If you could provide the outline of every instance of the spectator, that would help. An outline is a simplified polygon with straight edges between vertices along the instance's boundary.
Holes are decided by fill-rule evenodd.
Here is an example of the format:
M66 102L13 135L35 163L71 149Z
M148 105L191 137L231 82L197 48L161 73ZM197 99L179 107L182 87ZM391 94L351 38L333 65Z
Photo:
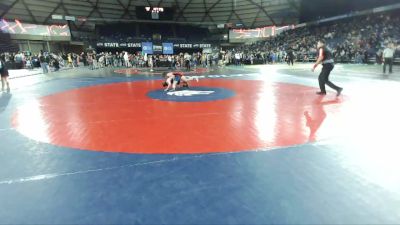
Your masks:
M393 44L389 44L385 50L383 52L383 63L384 61L383 72L385 75L386 71L386 65L389 65L389 74L393 73L392 72L392 67L393 63L394 53L395 52Z
M45 53L41 53L39 56L39 59L40 65L43 71L43 74L47 74L48 72L48 67L46 66L48 66L46 58L44 54Z

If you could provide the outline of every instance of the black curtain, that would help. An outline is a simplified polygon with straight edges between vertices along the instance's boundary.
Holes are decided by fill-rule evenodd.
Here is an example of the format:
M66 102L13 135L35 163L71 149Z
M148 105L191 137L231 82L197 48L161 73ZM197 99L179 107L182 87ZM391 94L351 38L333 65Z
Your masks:
M11 35L7 33L3 33L0 29L0 54L6 52L15 52L19 51L19 48L17 44L13 43L12 42L10 36Z

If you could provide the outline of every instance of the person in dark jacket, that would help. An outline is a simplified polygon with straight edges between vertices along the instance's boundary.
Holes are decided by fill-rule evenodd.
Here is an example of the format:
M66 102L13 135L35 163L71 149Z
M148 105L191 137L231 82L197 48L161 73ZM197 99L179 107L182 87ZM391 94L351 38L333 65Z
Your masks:
M54 69L55 73L57 71L59 71L60 67L58 59L56 57L52 57L51 59L52 63L53 66L55 70Z
M48 72L48 62L45 55L42 52L39 56L39 59L40 65L43 71L43 74L47 74Z
M1 57L0 55L0 71L2 86L2 91L5 91L5 86L7 86L7 90L8 92L10 91L10 87L8 79L9 75L6 63L5 64L5 59L3 54Z
M343 88L337 86L330 81L329 80L329 76L334 67L334 62L333 58L332 53L326 46L324 41L320 40L318 43L317 47L319 52L319 56L317 60L312 69L313 73L315 69L321 63L323 67L318 79L319 80L320 92L317 92L318 95L326 95L326 92L325 85L327 85L333 89L337 91L337 96L340 96L341 92L342 92Z

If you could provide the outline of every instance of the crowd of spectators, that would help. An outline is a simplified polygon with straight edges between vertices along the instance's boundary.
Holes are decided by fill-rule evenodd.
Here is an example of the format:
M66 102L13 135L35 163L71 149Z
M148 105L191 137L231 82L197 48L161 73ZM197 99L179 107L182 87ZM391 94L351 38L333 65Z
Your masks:
M73 53L63 54L65 53L50 53L42 51L36 54L28 52L22 52L12 53L6 52L1 54L0 56L4 61L8 69L33 69L37 67L42 67L44 73L48 73L51 66L53 71L58 71L61 67L65 67L69 66L74 67L79 65L79 60L86 54L82 53L81 55Z
M395 58L400 56L400 16L400 12L376 14L309 26L289 30L269 39L233 48L215 50L211 53L181 53L173 55L148 55L137 52L105 52L97 53L93 50L78 54L74 53L51 53L43 52L32 54L26 52L8 53L3 53L2 57L7 64L9 69L14 69L42 67L44 73L49 72L49 67L56 71L62 68L72 68L82 66L87 66L91 69L122 66L129 67L148 67L152 68L161 66L166 67L185 67L189 69L194 66L205 66L235 64L262 64L283 62L294 56L297 61L314 61L317 55L316 42L320 39L325 39L334 56L336 62L363 63L382 63L382 56L384 48L388 46L394 46Z
M235 54L240 54L241 61L250 61L254 60L273 63L287 59L288 52L293 51L297 61L307 61L314 60L317 55L316 42L320 39L324 39L332 51L337 62L362 63L381 63L383 49L392 43L397 50L395 56L400 57L400 51L399 47L400 41L400 12L396 11L394 12L355 17L349 19L321 24L317 24L289 30L267 40L255 42L249 45L244 45L227 51L233 59Z
M7 65L7 69L31 69L41 67L45 74L51 71L57 71L61 68L67 68L86 67L91 70L102 68L121 67L134 68L148 68L151 70L157 67L163 67L184 69L189 70L197 66L206 67L215 66L220 64L222 54L216 53L203 53L199 52L189 53L182 53L171 55L165 55L161 54L157 55L153 55L141 54L140 52L130 53L126 51L118 52L102 52L98 53L93 50L92 50L78 54L74 53L50 53L41 51L39 54L30 54L26 52L10 53L3 53L1 56Z
M141 52L131 53L125 51L116 53L108 52L102 52L98 54L95 52L91 52L87 53L86 59L88 65L90 69L95 69L107 67L121 67L119 66L141 68L147 67L151 69L157 67L180 68L185 68L189 70L193 67L201 66L206 67L217 65L219 60L218 55L220 54L203 53L199 52L189 53L182 53L171 55L156 54L154 55L141 54Z

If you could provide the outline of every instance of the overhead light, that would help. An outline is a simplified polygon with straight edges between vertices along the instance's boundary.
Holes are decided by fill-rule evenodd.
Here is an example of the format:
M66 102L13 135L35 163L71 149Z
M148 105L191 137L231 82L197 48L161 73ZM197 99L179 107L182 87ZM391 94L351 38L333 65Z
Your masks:
M75 16L65 16L65 20L70 21L75 21L76 20Z
M55 20L63 20L63 15L52 15L52 19Z

